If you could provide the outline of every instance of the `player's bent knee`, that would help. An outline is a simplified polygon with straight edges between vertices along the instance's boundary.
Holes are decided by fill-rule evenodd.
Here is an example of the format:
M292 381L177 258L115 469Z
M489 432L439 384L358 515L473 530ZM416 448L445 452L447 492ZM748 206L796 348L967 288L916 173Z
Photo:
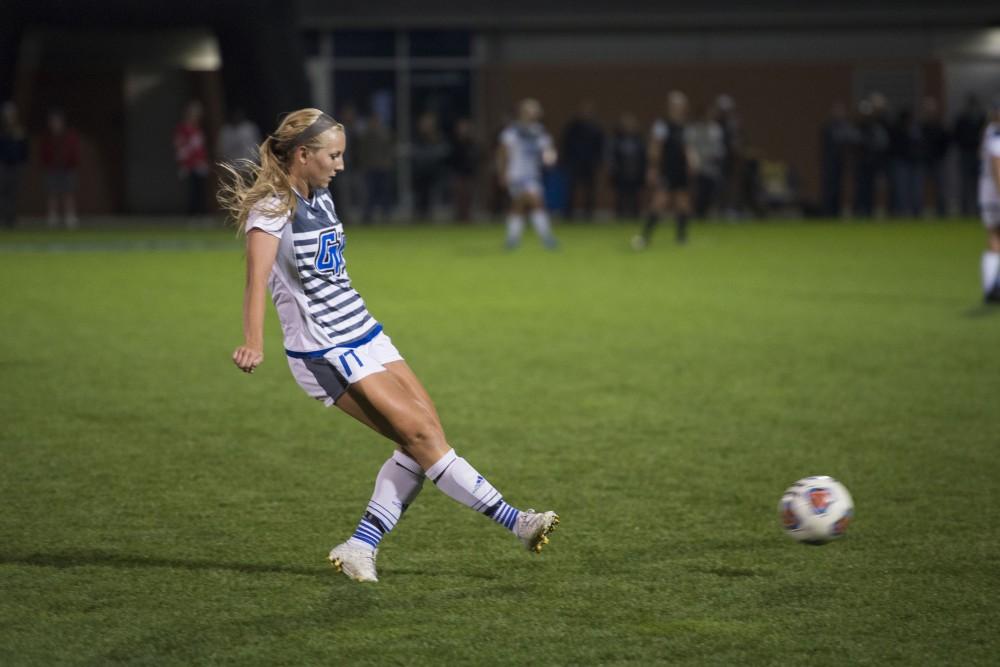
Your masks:
M428 415L426 418L416 419L411 421L397 429L402 437L404 449L415 452L431 448L437 448L444 438L441 426L432 418Z

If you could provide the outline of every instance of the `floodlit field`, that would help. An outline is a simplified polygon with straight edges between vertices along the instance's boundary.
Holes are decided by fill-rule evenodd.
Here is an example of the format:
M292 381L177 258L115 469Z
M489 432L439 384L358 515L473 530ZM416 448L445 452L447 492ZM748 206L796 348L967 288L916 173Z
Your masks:
M348 268L371 309L434 395L452 443L517 506L559 510L563 522L540 557L526 554L510 534L428 486L379 552L380 584L360 586L331 571L325 553L352 531L388 447L364 428L308 399L289 376L274 314L270 312L265 365L251 377L236 371L229 356L240 339L242 252L230 233L175 230L0 234L0 454L0 663L7 665L98 664L637 664L987 664L1000 648L1000 534L994 514L1000 497L1000 310L980 307L978 277L982 230L971 222L942 223L708 225L695 227L689 247L672 247L668 229L646 254L627 250L632 226L561 227L562 251L546 254L533 238L515 255L502 252L499 227L362 228L349 231ZM852 491L858 510L847 540L819 548L798 545L781 534L775 506L785 486L807 474L833 474Z

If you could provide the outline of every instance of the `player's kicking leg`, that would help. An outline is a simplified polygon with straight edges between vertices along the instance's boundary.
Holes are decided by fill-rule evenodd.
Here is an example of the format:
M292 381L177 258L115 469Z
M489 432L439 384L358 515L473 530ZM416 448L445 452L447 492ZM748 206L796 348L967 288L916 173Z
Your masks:
M523 511L507 503L501 493L448 445L431 403L407 388L407 376L389 372L373 374L352 385L348 392L353 402L373 424L383 418L402 441L404 453L398 452L384 465L377 481L373 499L352 538L331 552L331 562L347 573L349 568L360 574L351 576L359 580L375 581L374 556L379 542L395 525L405 508L419 490L423 478L418 476L419 469L446 495L488 517L514 534L528 550L538 553L547 542L559 519L554 512ZM400 505L398 513L391 511L395 501ZM390 463L405 470L409 476L393 468ZM420 468L407 464L412 459Z

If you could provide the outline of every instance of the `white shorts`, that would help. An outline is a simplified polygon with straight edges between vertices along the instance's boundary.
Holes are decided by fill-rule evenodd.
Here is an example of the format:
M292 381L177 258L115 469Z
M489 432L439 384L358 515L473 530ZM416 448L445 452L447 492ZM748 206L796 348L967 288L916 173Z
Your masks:
M534 178L523 178L519 179L512 179L508 185L508 191L511 198L516 199L524 195L529 194L537 196L541 196L543 192L543 187L540 179Z
M309 396L323 401L327 407L332 406L347 389L349 385L355 383L368 376L386 370L384 364L403 359L388 335L381 332L370 341L355 347L344 347L334 348L317 357L288 357L289 366L296 381Z
M1000 202L994 202L981 203L981 217L983 225L988 229L995 229L1000 227Z

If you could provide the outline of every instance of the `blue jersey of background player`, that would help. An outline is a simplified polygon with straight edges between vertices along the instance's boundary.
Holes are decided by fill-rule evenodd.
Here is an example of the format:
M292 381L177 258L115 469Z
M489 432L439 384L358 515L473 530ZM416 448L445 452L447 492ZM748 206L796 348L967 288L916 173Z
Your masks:
M278 127L260 146L260 165L240 164L252 177L252 184L243 179L236 168L228 168L234 180L221 191L220 202L232 213L247 239L247 275L243 307L244 341L232 354L238 368L250 374L263 362L263 339L266 290L270 289L284 334L286 355L295 378L308 395L336 407L396 444L397 448L377 474L374 493L351 538L330 550L329 562L356 581L377 581L375 562L378 545L417 496L426 477L451 498L482 513L514 533L530 551L539 552L558 519L554 512L521 511L505 502L500 492L449 446L434 404L424 387L371 315L347 276L344 232L327 188L331 180L344 169L345 127L317 109L302 109L287 115Z
M557 156L552 138L541 124L542 108L538 101L528 98L519 103L517 120L506 127L500 134L497 158L497 171L501 186L509 193L511 207L507 220L506 248L513 249L519 245L523 232L525 215L529 216L531 223L547 248L554 249L557 243L552 233L550 221L544 205L543 169L555 164Z

